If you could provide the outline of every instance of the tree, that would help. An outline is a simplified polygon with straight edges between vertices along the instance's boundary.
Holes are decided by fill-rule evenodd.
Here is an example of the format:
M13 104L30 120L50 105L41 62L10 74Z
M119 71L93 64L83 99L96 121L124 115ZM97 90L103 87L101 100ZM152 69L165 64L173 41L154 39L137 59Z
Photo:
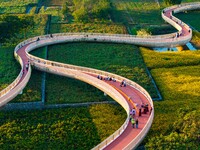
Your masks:
M96 19L104 19L108 18L108 14L110 9L110 4L108 0L73 0L74 7L74 12L72 14L74 18L76 21L87 22L92 20L92 21Z
M182 0L164 0L165 4L167 5L171 5L180 4Z
M147 29L141 29L137 31L137 35L139 36L148 37L146 36L151 36L151 32Z
M149 149L181 149L198 149L200 146L200 110L195 110L191 111L190 109L186 108L182 109L181 108L178 112L179 115L177 120L174 122L172 132L168 135L165 136L163 135L158 136L151 139L149 141L146 145L146 148Z
M65 17L65 15L66 17L69 12L68 4L69 3L65 2L62 7L62 11L61 9L62 13L63 18L62 16L63 20Z

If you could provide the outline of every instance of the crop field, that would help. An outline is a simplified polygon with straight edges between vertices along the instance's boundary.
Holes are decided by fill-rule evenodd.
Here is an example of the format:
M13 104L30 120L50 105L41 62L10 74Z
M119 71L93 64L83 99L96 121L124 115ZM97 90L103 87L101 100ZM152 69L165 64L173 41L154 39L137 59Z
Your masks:
M70 32L82 32L103 33L120 34L126 34L127 32L125 26L118 24L98 24L88 23L84 24L80 23L76 23L71 24L51 24L51 33L55 33Z
M51 15L51 23L55 23L60 22L62 21L62 17L61 8L57 6L49 7L48 6L45 10L44 6L40 9L39 14L44 14Z
M61 5L59 6L63 5L63 3L67 0L43 0L44 7L45 6L54 6L57 5L55 6Z
M163 21L162 21L160 13L160 8L159 8L157 3L153 0L148 1L144 1L138 0L140 1L124 0L111 0L113 7L114 11L116 11L116 17L113 13L115 19L114 20L114 21L119 22L123 22L131 24L161 24L165 22ZM122 19L124 20L117 20L119 19L123 18ZM119 17L118 14L123 16L121 16Z
M149 30L153 34L163 34L170 33L175 31L175 29L169 25L165 23L161 16L161 10L165 7L167 7L161 1L160 6L153 0L140 0L136 1L128 0L111 0L112 4L112 20L115 22L123 23L124 24L128 27L129 31L129 33L134 34L136 34L138 30L142 29Z
M177 52L171 53L173 52L167 52L161 53L155 52L142 48L141 51L145 62L150 69L153 76L163 97L163 101L158 102L154 102L155 113L155 117L154 122L150 131L148 135L145 140L147 141L153 137L158 136L161 134L166 135L170 133L172 124L173 124L174 120L177 120L177 115L173 115L177 113L179 109L189 108L193 110L198 110L200 105L197 105L200 95L200 75L199 77L200 71L200 64L199 59L200 55L199 51L191 51Z
M16 6L2 7L0 5L0 14L13 14L17 13L22 14L26 12L26 7L20 6Z
M165 52L159 53L149 50L150 49L141 48L141 51L144 58L145 63L146 63L148 68L150 69L163 68L163 67L168 68L176 67L181 66L188 66L199 65L200 63L200 51L192 51L174 52ZM155 63L155 62L159 62L160 63Z
M0 134L1 140L0 145L0 149L56 149L78 149L82 150L86 149L90 149L97 145L121 126L125 120L126 114L122 108L117 105L101 104L103 105L92 105L88 107L57 109L39 110L23 111L12 111L0 112Z
M60 104L69 103L67 104L74 103L94 102L113 101L111 100L113 99L108 96L104 96L104 93L96 88L86 83L82 82L81 81L65 77L49 74L47 74L46 89L46 100L47 104Z
M36 5L38 2L38 0L22 0L24 1L20 0L1 0L0 3L0 14L24 14L26 13L26 9L27 9L29 5Z
M170 129L170 125L177 119L175 115L180 108L190 108L194 110L196 110L200 109L199 105L197 104L199 103L200 91L199 86L200 88L200 75L199 77L200 71L200 65L196 66L188 66L171 68L167 68L153 69L151 72L163 96L163 101L159 102L154 102L155 113L155 117L154 122L151 129L150 136L154 136L160 134L167 134L167 133Z
M24 6L30 4L34 4L38 3L38 0L1 0L0 2L0 6L6 6L4 7L15 6Z

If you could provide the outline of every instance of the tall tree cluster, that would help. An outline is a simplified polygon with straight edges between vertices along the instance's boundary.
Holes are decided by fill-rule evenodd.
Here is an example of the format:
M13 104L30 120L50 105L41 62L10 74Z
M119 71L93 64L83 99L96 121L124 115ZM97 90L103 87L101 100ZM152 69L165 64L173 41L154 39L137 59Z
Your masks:
M33 17L31 16L22 16L6 15L1 15L0 18L0 39L1 43L5 42L7 40L5 39L10 39L11 37L15 37L19 32L23 32L24 34L24 36L26 36L26 32L31 28L33 28L34 24Z
M91 21L97 19L106 19L108 18L108 14L110 9L110 4L108 0L73 0L73 12L72 14L75 20L75 21L82 22L86 22Z

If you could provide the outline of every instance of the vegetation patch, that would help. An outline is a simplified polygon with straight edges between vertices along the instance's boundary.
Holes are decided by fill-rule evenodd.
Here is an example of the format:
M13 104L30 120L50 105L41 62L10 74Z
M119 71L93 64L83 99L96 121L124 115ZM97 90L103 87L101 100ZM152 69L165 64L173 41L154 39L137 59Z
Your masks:
M38 0L22 0L24 1L20 0L1 0L0 5L1 6L7 7L14 6L23 6L31 4L35 4L38 3Z
M97 69L106 71L120 75L130 79L136 82L145 88L153 97L157 97L155 89L151 81L146 72L144 63L139 51L137 47L133 47L132 45L116 44L92 43L74 43L70 44L66 44L54 45L49 47L49 52L48 59L59 62L65 63ZM102 101L107 100L100 91L93 87L79 81L76 81L62 77L58 77L50 75L51 76L47 76L47 102L53 103L50 101L60 102L69 102Z
M154 102L155 116L153 124L148 136L147 135L146 140L151 139L154 137L162 135L168 135L173 131L173 127L172 126L174 122L180 118L178 118L179 112L177 112L180 108L184 110L188 108L192 111L193 110L199 110L200 106L197 104L199 103L200 91L199 87L200 85L200 75L199 77L200 71L200 67L199 65L197 66L188 66L171 68L167 68L153 69L151 72L160 90L163 97L163 101L158 102ZM198 131L196 134L199 134L199 128ZM198 113L197 112L198 117L196 118L200 117ZM189 126L193 124L189 124L188 126ZM188 131L189 129L191 127L188 127ZM188 135L189 132L186 131Z
M40 110L40 113L36 110L26 111L12 111L0 112L0 138L1 136L0 147L2 149L56 149L78 149L83 150L92 148L98 144L110 135L122 125L126 118L126 114L124 110L119 105L112 105L104 104L102 105L94 105L87 107L72 108L58 109Z
M13 6L11 7L0 7L0 14L8 14L21 13L22 14L26 12L26 7L17 6Z
M93 102L112 101L111 97L105 96L104 97L104 93L96 88L86 83L82 82L81 81L69 78L56 75L48 74L47 73L46 90L46 100L47 104L53 104L72 103L76 103Z
M199 51L195 51L173 52L174 53L168 52L160 53L145 49L141 47L142 54L147 65L151 70L152 75L163 97L163 101L154 102L155 116L153 124L151 129L148 135L145 139L147 148L152 149L160 148L167 149L167 148L171 149L172 147L176 149L193 148L197 147L196 140L192 140L199 134L199 129L193 128L195 130L195 134L191 134L190 125L198 126L198 120L191 120L187 117L195 113L197 118L199 118L199 113L191 112L194 111L199 110L200 107L197 104L199 100L200 94L199 85L200 87L200 72ZM184 118L184 116L180 117L181 116L180 109L188 113L185 119L191 121L182 121L182 124L180 119ZM184 125L177 130L177 125ZM188 130L183 130L188 125ZM187 135L194 135L192 138ZM168 144L170 139L170 144L166 145L167 142ZM183 139L183 135L186 137ZM185 127L185 123L187 124Z
M77 24L51 24L51 30L50 28L51 33L55 33L70 32L81 32L98 33L103 33L120 34L127 34L126 29L123 25L109 24L103 24L88 23L84 24L80 23L75 23Z
M163 24L164 22L161 17L160 8L157 3L153 0L139 0L135 1L129 0L123 1L125 0L111 0L112 8L112 13L113 21L116 22L124 23L129 25L134 24L134 25L149 24L157 24L155 25Z
M48 19L47 15L0 15L0 30L3 32L0 32L0 37L1 43L5 46L15 46L22 41L28 38L36 36L45 34L45 27Z
M144 58L144 60L148 68L152 69L159 68L169 68L181 66L186 66L199 65L200 63L200 51L192 51L174 52L163 52L161 53L153 51L147 48L142 48L141 46L141 52Z

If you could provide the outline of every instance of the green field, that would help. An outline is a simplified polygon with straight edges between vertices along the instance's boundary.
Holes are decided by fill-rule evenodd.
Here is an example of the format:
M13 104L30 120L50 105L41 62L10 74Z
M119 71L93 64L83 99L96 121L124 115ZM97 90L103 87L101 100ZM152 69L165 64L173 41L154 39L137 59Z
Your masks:
M164 68L169 68L181 66L188 66L199 65L200 63L200 51L192 51L174 52L166 52L158 53L153 51L146 48L141 48L141 51L144 58L146 64L149 69ZM160 63L157 63L158 62Z
M30 6L32 5L36 5L37 4L39 0L22 0L24 1L20 0L1 0L0 3L0 14L24 14L26 13L26 9Z
M165 136L165 135L169 135L172 130L172 126L174 121L178 119L178 115L174 115L181 109L185 110L184 109L188 108L191 110L199 110L200 106L198 105L200 94L200 75L199 77L200 72L199 51L194 52L188 51L184 52L170 53L172 52L159 53L143 49L142 48L142 53L145 61L148 67L151 68L151 72L161 93L163 97L163 101L159 102L154 102L155 114L155 118L151 129L148 135L145 140L147 141L151 141L152 137L160 136L161 134Z
M164 7L160 8L158 5L154 0L139 0L135 1L129 0L111 0L112 4L112 18L114 22L121 23L125 24L130 29L130 33L135 34L136 34L136 30L137 31L144 28L145 29L151 29L153 34L158 34L160 33L153 31L161 27L162 27L165 32L163 33L161 31L161 34L167 34L165 33L173 32L173 28L169 27L161 26L161 25L165 24L161 16L161 9Z
M97 69L106 71L120 75L132 80L143 86L152 96L152 97L157 98L157 94L154 87L146 73L144 64L138 48L130 45L118 44L91 43L71 43L67 44L64 44L49 46L48 59L59 62L65 63ZM106 100L103 95L103 93L96 90L90 86L82 83L61 77L55 77L51 75L47 77L47 101L55 101L64 103L65 102L72 102L99 101ZM96 96L100 95L100 97Z
M126 34L127 32L125 26L118 24L112 24L114 23L108 24L102 24L86 23L87 24L79 23L74 23L70 24L51 24L51 30L50 28L51 33L55 33L70 32L74 33L75 32L82 32L99 33L103 33L120 34Z
M78 149L83 150L90 149L97 145L121 126L125 120L126 117L125 112L122 108L116 105L101 104L103 105L92 105L88 107L71 108L57 109L39 110L23 111L0 111L0 138L1 136L0 145L0 149Z

